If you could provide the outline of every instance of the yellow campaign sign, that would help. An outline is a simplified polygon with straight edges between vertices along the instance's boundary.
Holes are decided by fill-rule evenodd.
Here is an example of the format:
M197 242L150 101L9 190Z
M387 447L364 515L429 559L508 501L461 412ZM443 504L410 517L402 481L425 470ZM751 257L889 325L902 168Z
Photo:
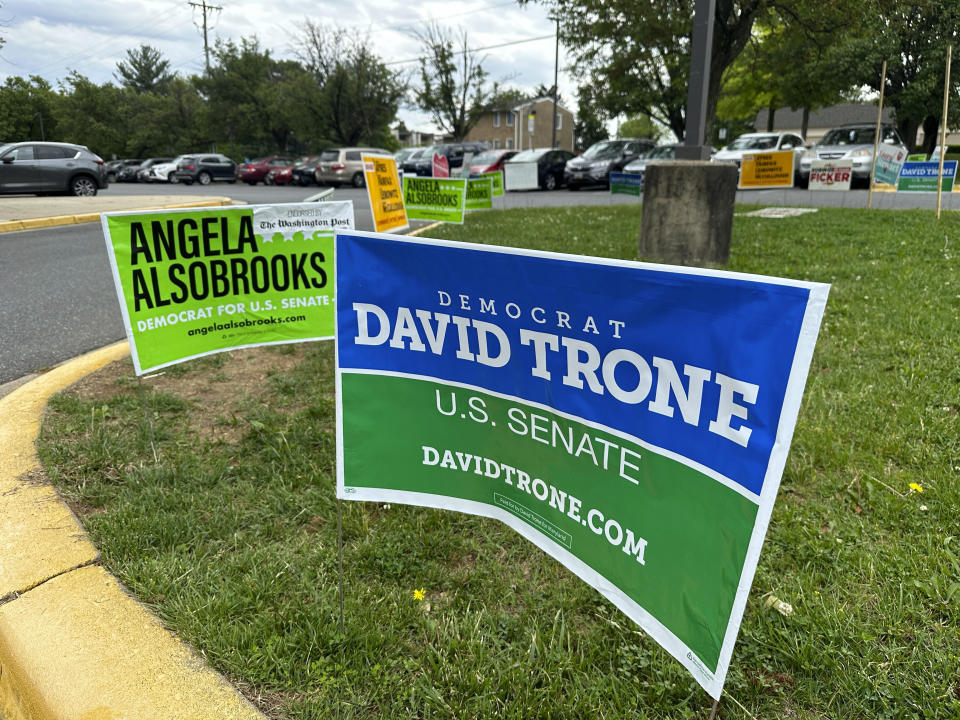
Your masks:
M407 229L409 226L397 169L396 160L392 156L372 155L363 155L364 175L376 232L389 232Z
M790 150L773 152L745 154L742 158L738 188L742 189L753 188L792 187L794 178L794 152Z

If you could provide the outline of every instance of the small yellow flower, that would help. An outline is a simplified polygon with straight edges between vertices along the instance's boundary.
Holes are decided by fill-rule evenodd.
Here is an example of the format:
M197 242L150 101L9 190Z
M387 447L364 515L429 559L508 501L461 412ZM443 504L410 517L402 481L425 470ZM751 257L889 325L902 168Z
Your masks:
M923 492L923 488L920 484L912 481L909 485L910 490L916 492L921 493Z
M420 601L424 600L425 596L425 591L424 587L419 589L414 589L413 596L415 600Z

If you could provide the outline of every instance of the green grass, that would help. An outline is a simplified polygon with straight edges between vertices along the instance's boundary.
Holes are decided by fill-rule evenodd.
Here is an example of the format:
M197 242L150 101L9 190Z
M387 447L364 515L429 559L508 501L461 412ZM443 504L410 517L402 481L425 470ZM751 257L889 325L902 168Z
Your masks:
M128 379L92 398L65 393L52 400L38 448L48 473L81 514L108 567L170 626L277 718L706 718L711 702L682 668L601 597L554 561L497 522L442 511L367 503L343 503L346 632L339 633L332 343L264 350L265 364L284 359L298 363L263 382L237 386L222 406L207 406L204 394L181 399L174 384L149 395L162 464L154 466L134 381ZM817 214L776 220L736 217L729 269L833 283L785 474L725 689L757 718L960 718L960 328L959 217L949 213L938 223L931 212L820 210ZM635 259L639 206L489 212L432 232L437 237ZM181 365L168 373L177 383L224 386L234 359L223 356ZM793 605L789 618L764 605L769 593ZM748 718L731 699L723 700L721 718ZM416 587L427 591L423 603L412 599ZM196 418L207 416L210 426L198 431Z

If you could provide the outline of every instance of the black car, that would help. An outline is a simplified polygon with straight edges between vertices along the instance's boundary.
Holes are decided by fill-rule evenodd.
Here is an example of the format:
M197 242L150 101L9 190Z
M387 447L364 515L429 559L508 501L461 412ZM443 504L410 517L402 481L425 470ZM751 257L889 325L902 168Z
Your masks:
M543 148L522 151L506 161L505 165L513 163L524 163L537 162L537 168L538 184L541 189L548 190L553 190L562 186L564 179L564 170L567 162L575 156L572 152L560 149Z
M27 141L0 145L0 194L36 194L43 195L70 194L78 196L92 196L108 186L107 176L104 161L85 146L67 143Z
M207 185L215 181L224 181L232 183L236 182L235 170L237 165L228 157L218 154L195 154L197 155L184 156L173 176L175 180L190 185L195 181L202 185Z
M138 159L119 159L109 161L105 164L107 180L109 182L116 182L122 170L128 166L139 166L142 161Z
M320 161L320 155L315 156L309 156L301 159L301 161L294 166L292 172L292 182L300 186L307 186L316 182L315 175L315 171Z
M137 173L141 165L145 161L138 159L124 160L116 170L115 177L115 181L120 182L137 182Z
M454 175L454 168L462 168L465 155L475 155L490 149L489 143L483 142L462 142L437 145L405 161L402 168L404 175L433 176L433 158L434 154L446 157L451 174Z
M620 171L625 165L656 146L654 140L644 139L621 139L617 140L607 140L596 143L589 148L579 157L571 160L566 164L565 181L570 190L578 190L582 187L594 185L608 185L610 171Z

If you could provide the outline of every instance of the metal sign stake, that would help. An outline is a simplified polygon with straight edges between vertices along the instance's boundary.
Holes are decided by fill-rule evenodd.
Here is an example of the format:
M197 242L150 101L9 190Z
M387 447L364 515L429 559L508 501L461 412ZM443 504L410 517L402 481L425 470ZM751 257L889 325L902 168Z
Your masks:
M148 430L149 437L155 463L159 464L158 456L153 429L152 420L149 413L141 376L137 375L137 379L140 398Z

